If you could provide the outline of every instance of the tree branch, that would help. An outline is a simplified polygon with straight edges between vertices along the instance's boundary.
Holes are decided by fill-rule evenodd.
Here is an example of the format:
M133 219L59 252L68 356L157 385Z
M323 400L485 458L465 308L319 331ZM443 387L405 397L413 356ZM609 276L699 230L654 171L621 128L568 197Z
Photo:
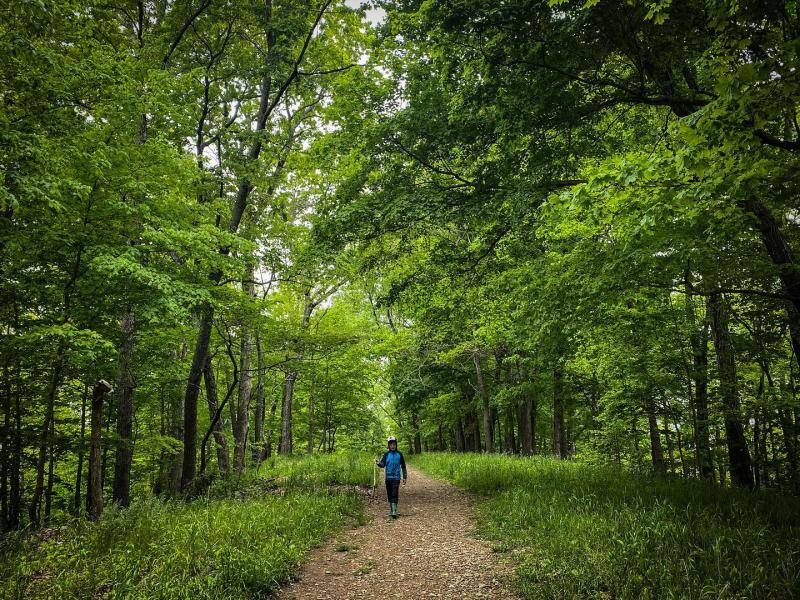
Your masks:
M186 32L200 15L210 6L212 0L202 0L200 7L195 12L191 13L181 28L176 35L162 61L162 68L166 69L173 53L177 48Z

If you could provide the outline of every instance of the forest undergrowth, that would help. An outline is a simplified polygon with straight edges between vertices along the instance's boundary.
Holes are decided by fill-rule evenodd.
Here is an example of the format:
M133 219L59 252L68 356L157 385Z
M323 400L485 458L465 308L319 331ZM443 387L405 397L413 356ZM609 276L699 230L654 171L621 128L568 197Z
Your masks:
M204 598L265 598L296 573L308 551L345 526L363 519L363 501L354 486L372 484L371 458L363 453L344 453L272 459L234 479L210 481L190 502L148 496L134 502L128 510L109 510L99 524L82 519L62 523L32 534L25 531L6 537L0 550L0 588L4 599L72 598L157 598L161 599Z
M425 453L414 458L414 465L436 477L444 479L476 494L480 499L478 507L478 532L494 541L496 552L513 552L518 592L525 598L788 598L800 596L800 500L794 497L728 489L694 480L634 474L617 468L540 457L524 458L496 455Z

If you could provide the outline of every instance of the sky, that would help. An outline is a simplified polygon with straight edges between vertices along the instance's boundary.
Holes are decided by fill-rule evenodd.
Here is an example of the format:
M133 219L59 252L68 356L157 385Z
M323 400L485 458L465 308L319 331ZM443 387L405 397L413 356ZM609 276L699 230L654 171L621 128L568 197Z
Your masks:
M369 21L373 24L381 23L385 17L385 11L381 8L368 8L366 14ZM363 0L345 0L345 5L351 8L357 8L363 5L371 6L370 2Z

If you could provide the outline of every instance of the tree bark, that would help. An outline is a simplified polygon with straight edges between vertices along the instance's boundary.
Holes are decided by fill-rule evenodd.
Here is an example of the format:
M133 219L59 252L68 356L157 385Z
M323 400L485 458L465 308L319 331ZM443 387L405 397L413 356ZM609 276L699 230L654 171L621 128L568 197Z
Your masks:
M724 300L720 292L714 292L708 298L708 312L711 318L713 339L716 353L720 386L720 395L722 400L729 460L732 481L739 487L753 488L754 484L751 461L740 413L735 358L728 327L728 315Z
M509 406L504 412L505 432L505 451L512 454L517 454L517 446L514 429L515 414L518 410L518 407Z
M702 326L698 327L696 321L692 294L686 294L686 305L687 315L691 329L690 340L692 351L691 377L694 384L694 401L696 458L699 472L701 477L708 480L714 480L713 458L711 453L709 437L708 390L708 351L709 321L707 317L703 319Z
M81 501L83 471L85 434L86 426L86 413L88 390L88 385L85 385L82 397L80 425L80 438L78 452L78 459L75 482L75 486L73 502L73 514L78 517L82 510Z
M204 309L201 317L192 362L190 367L184 399L183 414L183 456L180 486L182 490L187 489L194 479L196 472L197 446L197 401L199 394L200 382L210 344L213 319L213 309L209 306Z
M35 487L29 507L29 518L32 525L37 528L40 523L40 509L42 497L44 490L44 481L45 469L49 446L51 442L50 434L54 413L55 401L63 370L64 353L66 349L66 342L62 339L57 347L56 359L46 393L45 400L45 415L40 436L40 440L36 471Z
M101 518L103 510L103 495L101 465L102 410L104 397L112 388L106 381L100 380L94 387L91 407L90 444L89 467L89 487L87 493L87 513L91 519L97 520Z
M664 459L657 419L654 399L651 394L647 409L649 436L651 451L651 458L654 471L662 474L666 472L666 464Z
M473 451L478 453L482 451L481 432L479 422L480 424L480 418L477 412L471 416L472 418L473 440L474 444Z
M785 294L790 304L787 308L790 339L796 360L800 365L800 271L788 241L782 230L780 223L765 204L759 200L751 198L743 202L745 210L755 217L765 248L772 261L779 269L779 277Z
M456 418L455 435L454 444L457 452L464 452L465 448L464 430L461 417Z
M4 365L3 376L3 432L0 450L2 457L2 470L0 490L2 521L0 525L0 531L9 531L10 527L10 507L9 484L11 465L15 458L12 454L12 401L11 380L8 365Z
M473 357L476 373L477 386L481 398L483 415L483 420L485 443L485 448L488 453L494 452L494 442L493 421L488 392L486 386L481 363L481 357L480 352L474 352Z
M16 529L21 525L22 497L21 477L22 441L22 410L19 387L20 373L18 362L14 379L17 383L14 403L14 432L12 445L13 453L13 458L11 462L9 477L10 481L9 485L10 490L7 526L9 530Z
M562 460L567 458L568 452L565 427L564 408L564 378L563 366L558 362L553 371L553 453Z
M265 367L264 362L263 352L258 331L255 336L257 359L257 367L256 400L254 419L254 431L252 453L253 460L257 461L260 456L264 433L265 403L265 386L264 381L265 375L264 371Z
M133 418L133 396L135 383L132 371L135 324L133 311L129 309L121 319L121 330L123 339L119 354L120 376L116 392L117 400L117 434L120 439L119 445L116 450L113 487L113 502L123 507L128 507L130 503L130 481L133 452L132 422Z
M767 417L767 410L762 406L760 410L762 428L759 443L754 449L754 453L759 457L761 482L765 488L770 486L770 477L768 461L767 445L766 441L767 437L766 433L770 426L769 420Z
M292 454L292 409L294 385L298 375L297 369L304 359L304 341L301 337L296 360L296 367L286 372L284 379L284 393L281 411L281 435L279 449L279 454ZM304 335L310 326L310 320L315 308L338 289L337 285L320 292L318 296L312 298L312 290L308 289L305 293L304 311L301 324L301 334Z
M422 446L420 430L419 430L417 413L412 411L412 427L414 432L413 447L414 454L419 455L422 451Z
M295 381L297 377L297 372L293 370L286 372L284 379L284 392L281 410L281 433L278 453L289 456L292 452L292 413L293 391Z
M531 456L533 453L533 440L531 424L531 420L532 400L527 393L525 397L518 405L518 416L517 414L519 436L520 440L521 452L524 456Z
M234 469L240 473L244 470L246 463L246 452L249 430L250 406L252 387L252 377L251 366L252 344L251 334L247 326L242 326L240 349L240 374L238 393L238 402L233 432L234 436Z
M230 473L229 452L226 439L224 433L224 422L220 417L213 426L212 431L214 437L216 450L218 471L224 477ZM211 356L207 355L203 373L209 417L212 421L218 410L218 389L212 363Z
M52 505L52 494L54 478L54 464L55 460L53 443L51 443L49 447L48 458L48 471L45 495L44 523L49 525ZM54 438L54 427L55 421L52 419L50 436L51 442Z
M783 445L787 455L789 475L789 480L794 491L800 490L800 473L798 473L798 449L796 443L795 425L790 408L782 407L777 411L780 422L783 439ZM780 384L781 397L785 396L788 392L786 382L781 379Z
M274 426L275 416L277 409L277 396L273 394L273 400L270 409L269 424L269 428L265 437L263 450L261 456L261 460L271 458L273 450L272 445L272 440L274 432ZM325 431L327 433L327 426Z

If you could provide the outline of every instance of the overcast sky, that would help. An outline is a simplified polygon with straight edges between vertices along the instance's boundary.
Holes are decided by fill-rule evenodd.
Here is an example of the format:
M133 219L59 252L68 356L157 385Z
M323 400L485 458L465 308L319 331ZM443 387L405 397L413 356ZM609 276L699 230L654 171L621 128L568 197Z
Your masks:
M385 17L385 11L380 8L367 8L367 17L371 23L376 24L382 22ZM352 8L357 8L363 5L370 6L370 2L363 0L345 0L345 5Z

